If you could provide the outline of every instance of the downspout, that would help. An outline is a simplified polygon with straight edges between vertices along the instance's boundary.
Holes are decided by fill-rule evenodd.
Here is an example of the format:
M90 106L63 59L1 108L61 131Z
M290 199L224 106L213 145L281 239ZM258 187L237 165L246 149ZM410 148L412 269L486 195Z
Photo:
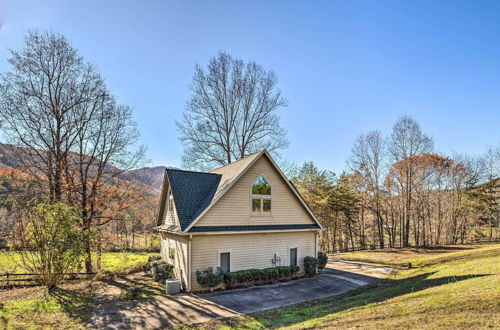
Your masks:
M314 257L317 258L318 256L317 245L317 241L319 240L317 240L319 233L320 232L316 232L314 238L315 236L315 245L314 243L315 247L315 253Z
M187 292L190 292L191 290L191 279L192 275L191 264L192 260L191 262L192 252L191 254L192 246L192 235L189 235L188 244L188 277Z

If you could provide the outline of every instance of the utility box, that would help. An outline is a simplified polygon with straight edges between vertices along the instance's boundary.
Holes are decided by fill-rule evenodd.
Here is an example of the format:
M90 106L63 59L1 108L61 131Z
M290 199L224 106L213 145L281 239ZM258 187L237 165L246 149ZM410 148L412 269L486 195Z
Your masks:
M167 279L166 282L166 293L169 294L176 294L180 293L180 279Z

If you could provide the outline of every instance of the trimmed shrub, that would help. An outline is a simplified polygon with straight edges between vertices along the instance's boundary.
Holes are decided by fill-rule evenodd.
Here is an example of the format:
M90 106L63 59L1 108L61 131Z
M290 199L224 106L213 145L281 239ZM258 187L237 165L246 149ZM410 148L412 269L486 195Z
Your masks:
M158 282L163 283L165 282L165 280L173 278L174 275L173 270L174 266L163 260L156 260L158 261L153 261L149 263L151 272L152 275L154 280Z
M162 257L160 256L150 256L149 255L148 260L145 264L141 266L142 271L146 273L150 272L151 270L151 263L152 263L156 261L161 261L162 259Z
M304 268L306 276L311 277L317 274L318 260L318 258L308 256L304 258Z
M227 288L233 288L246 287L258 284L267 284L290 280L296 275L301 268L298 266L277 266L279 267L274 267L262 269L251 269L233 272L224 273L224 281Z
M223 281L224 275L224 274L220 268L216 268L215 270L211 267L208 268L200 271L200 270L196 271L196 275L198 283L204 287L214 287L218 285Z
M317 258L318 260L318 268L320 269L324 269L328 261L328 257L325 253L321 252L318 252Z

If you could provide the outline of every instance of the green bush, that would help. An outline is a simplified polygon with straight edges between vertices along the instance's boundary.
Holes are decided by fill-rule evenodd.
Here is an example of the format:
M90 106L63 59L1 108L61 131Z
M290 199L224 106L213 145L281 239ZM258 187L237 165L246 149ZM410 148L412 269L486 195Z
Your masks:
M161 283L165 283L166 280L169 279L173 278L174 275L173 270L173 265L168 263L167 262L162 260L157 260L159 261L154 261L150 263L151 267L151 271L154 280Z
M274 267L262 269L251 269L233 272L224 273L224 281L227 288L247 287L256 284L266 284L275 283L281 281L286 281L292 279L296 273L300 270L300 266L277 266L279 267Z
M19 246L20 262L27 273L35 273L43 285L52 290L64 280L64 274L77 271L85 256L86 243L92 239L92 232L88 230L82 230L79 224L81 220L80 212L75 208L60 202L52 204L32 201L28 205L18 225L18 229L15 234Z
M224 274L220 268L215 269L215 270L211 267L208 268L200 271L200 270L196 271L196 275L198 283L204 287L214 287L218 285L223 281L224 275Z
M306 276L311 277L317 274L318 262L318 258L308 256L304 258L304 268Z
M318 260L318 268L320 269L324 269L328 261L328 257L325 253L321 252L318 252L317 258Z
M145 264L141 266L142 271L147 273L151 271L152 263L157 261L161 261L162 259L162 257L160 256L150 256L149 255L148 260Z

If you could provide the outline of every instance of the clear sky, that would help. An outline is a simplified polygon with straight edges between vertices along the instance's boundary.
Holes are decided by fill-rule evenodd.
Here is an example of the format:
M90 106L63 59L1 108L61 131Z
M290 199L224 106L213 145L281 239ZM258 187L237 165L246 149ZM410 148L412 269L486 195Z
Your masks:
M179 166L182 150L174 120L180 118L189 95L188 87L195 63L204 64L221 49L239 58L253 60L278 74L279 86L290 105L281 112L281 124L288 130L289 148L281 152L285 159L296 162L313 161L322 168L339 171L344 168L354 139L362 132L378 129L387 135L398 117L406 114L415 118L434 139L437 151L449 154L456 152L479 154L488 146L500 144L500 1L423 1L254 1L93 1L45 1L0 0L0 73L9 69L7 48L15 49L22 46L23 37L28 30L38 28L50 29L65 34L82 55L93 62L106 79L108 85L120 101L135 108L135 118L142 133L141 142L147 146L151 165Z

